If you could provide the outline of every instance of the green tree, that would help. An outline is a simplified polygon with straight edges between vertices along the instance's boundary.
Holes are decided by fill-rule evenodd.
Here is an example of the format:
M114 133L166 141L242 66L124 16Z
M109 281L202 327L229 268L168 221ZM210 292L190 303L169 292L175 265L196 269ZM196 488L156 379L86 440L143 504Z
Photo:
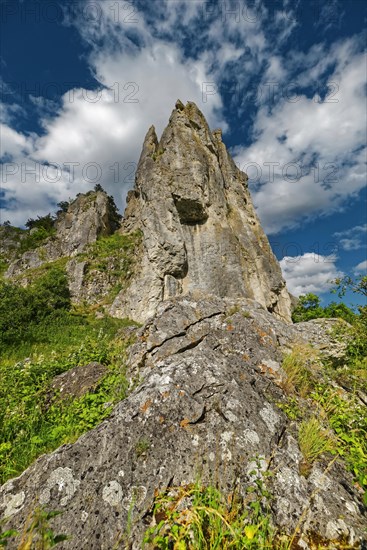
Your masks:
M349 276L345 276L342 278L338 278L333 281L335 286L332 290L333 293L337 293L339 297L343 297L348 290L352 291L353 293L361 295L367 298L367 275L360 275L354 279Z
M346 321L351 324L353 324L356 318L356 315L352 309L351 309L343 303L332 302L324 308L324 316L328 318L340 318Z
M40 229L44 229L47 233L51 233L54 228L55 219L53 218L51 214L47 214L46 216L38 216L38 218L37 219L29 218L25 225L28 229L33 229L35 228Z
M10 283L4 281L0 281L0 346L14 344L27 337L30 327L39 323L57 311L70 309L71 303L67 277L63 269L57 267L53 267L31 285L25 288L21 286Z
M300 322L322 317L324 316L324 311L320 304L320 298L316 295L312 293L307 294L299 297L299 300L292 314L292 320L295 322Z
M59 209L57 212L57 214L64 213L62 212L67 212L70 203L67 201L62 201L57 204L57 205Z
M365 365L367 361L367 303L358 306L359 315L355 316L353 340L349 343L348 353L351 360L358 364L364 361ZM360 275L355 278L348 276L342 278L338 278L333 281L335 286L332 290L333 293L337 293L339 297L343 297L348 290L365 298L367 297L367 275Z

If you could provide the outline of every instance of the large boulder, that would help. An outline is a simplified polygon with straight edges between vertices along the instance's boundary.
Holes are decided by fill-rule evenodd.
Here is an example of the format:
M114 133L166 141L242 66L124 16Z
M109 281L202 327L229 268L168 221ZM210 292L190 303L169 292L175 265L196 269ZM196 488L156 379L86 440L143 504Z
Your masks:
M160 303L155 316L136 333L136 342L130 350L128 365L131 379L141 381L128 398L117 406L110 418L72 444L63 446L51 454L41 457L19 477L6 483L0 490L0 510L8 519L7 526L21 530L37 503L63 513L53 519L53 531L69 534L71 538L59 546L65 550L80 548L111 550L118 547L140 549L144 532L152 520L152 506L157 491L194 482L199 475L203 483L218 480L223 491L230 492L235 482L242 495L253 482L255 469L271 471L272 520L283 532L292 533L299 527L302 534L299 548L312 548L311 542L321 542L331 548L338 539L360 548L367 519L351 477L341 462L328 457L315 461L306 476L302 470L303 457L297 442L297 428L276 405L284 399L281 353L300 338L293 326L284 323L252 301L234 301L215 298L200 301L188 296ZM124 533L129 535L127 546L117 546Z

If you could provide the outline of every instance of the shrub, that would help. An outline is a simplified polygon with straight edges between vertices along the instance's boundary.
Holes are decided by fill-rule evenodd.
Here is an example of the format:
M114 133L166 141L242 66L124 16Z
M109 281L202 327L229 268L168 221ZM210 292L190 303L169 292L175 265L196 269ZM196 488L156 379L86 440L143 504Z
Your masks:
M254 486L249 487L249 497L243 498L235 491L227 497L218 489L212 485L206 486L198 482L192 485L170 488L166 493L162 493L156 496L153 514L157 524L146 531L143 544L153 543L154 548L165 550L169 548L174 548L178 550L192 550L229 549L240 550L251 549L263 550L273 548L286 548L286 545L278 545L277 537L271 525L271 520L269 500L271 495L267 491L261 478L258 478Z
M329 305L323 308L320 304L320 298L314 294L310 293L299 297L299 300L292 314L292 319L294 323L320 318L341 318L350 323L354 322L356 315L349 307L342 303L331 302Z
M62 268L55 266L48 270L30 286L25 288L5 281L0 281L0 349L7 345L15 345L20 341L27 338L27 334L31 333L30 328L52 314L56 311L69 309L71 304L67 278L66 274Z
M50 215L52 214L46 214L48 215L41 217L39 215L37 219L31 219L33 218L28 219L28 220L25 225L28 229L33 229L35 228L40 229L44 229L48 234L54 229L55 219Z
M72 442L83 433L95 426L109 415L114 404L123 399L127 391L127 382L123 365L126 347L131 342L118 338L118 332L128 321L109 318L97 319L91 317L77 316L65 311L61 312L49 317L37 326L34 334L47 340L41 344L42 354L37 354L38 346L33 342L28 344L28 348L23 350L29 354L27 360L14 362L13 358L1 359L0 365L0 483L22 472L36 458L41 454L53 450L62 444ZM49 389L52 378L74 367L85 365L95 360L108 368L106 374L92 390L80 397L70 397L61 401L56 394L52 399Z

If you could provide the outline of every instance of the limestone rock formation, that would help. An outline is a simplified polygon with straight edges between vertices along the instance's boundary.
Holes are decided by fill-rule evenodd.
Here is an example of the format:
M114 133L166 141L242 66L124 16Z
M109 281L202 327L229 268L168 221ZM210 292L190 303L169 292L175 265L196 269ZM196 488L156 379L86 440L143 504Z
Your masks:
M53 261L65 256L72 257L85 250L86 246L96 241L98 237L111 234L117 229L119 222L116 218L116 213L109 197L104 191L91 192L79 195L75 200L71 202L67 211L59 214L56 223L56 234L48 239L44 245L26 252L19 258L12 262L6 274L7 278L12 278L31 268L36 268L47 262Z
M140 265L128 291L122 292L116 299L111 309L112 315L131 318L143 322L153 314L162 300L195 292L200 296L247 297L257 300L262 306L285 320L290 321L290 299L277 261L264 234L253 206L247 185L247 176L237 168L222 142L220 130L211 132L203 115L194 103L183 104L179 101L159 142L153 126L147 132L137 171L135 188L129 193L123 226L126 230L140 229L143 233L143 252Z
M297 425L288 419L278 406L285 398L283 382L286 375L280 364L282 349L289 347L303 336L291 325L285 324L253 301L220 299L195 300L187 296L160 303L155 317L137 332L128 363L130 376L142 380L128 398L116 407L111 417L71 445L64 445L54 452L41 457L19 477L6 483L0 490L0 511L8 520L6 526L21 529L37 502L63 514L53 519L53 532L69 534L71 538L60 545L60 549L110 550L114 548L141 549L143 533L152 521L152 507L156 491L192 482L200 475L204 483L217 479L223 491L230 491L235 480L241 495L254 481L254 469L273 471L269 481L274 498L272 504L273 522L288 534L300 527L295 548L310 549L313 541L327 548L340 548L331 541L343 540L352 548L360 548L365 536L366 514L351 476L340 461L335 462L331 456L315 461L308 475L302 474L302 454L298 445ZM129 515L132 527L127 529Z
M58 220L56 236L37 250L28 252L10 266L7 276L13 276L43 262L64 257L73 297L91 302L106 295L106 276L119 283L109 312L145 323L141 328L129 328L129 339L136 336L125 363L131 394L117 405L110 417L75 441L37 459L24 473L0 487L0 513L6 529L25 530L36 506L63 513L52 518L52 532L67 534L70 538L59 545L60 550L84 550L141 549L144 532L155 521L152 510L157 493L192 483L200 476L203 484L216 482L227 497L235 485L242 498L249 497L248 489L266 472L271 495L271 523L283 533L294 536L292 549L333 548L359 548L367 543L365 531L367 517L360 490L341 458L326 452L309 460L306 470L300 443L300 417L284 413L296 400L306 417L313 401L294 390L293 401L288 392L293 383L283 361L284 353L309 341L331 361L342 361L346 346L335 341L334 320L319 320L294 326L290 322L291 301L278 265L256 215L247 186L247 176L236 167L221 140L220 131L211 132L200 110L192 103L178 103L159 142L153 127L146 136L133 190L129 194L125 217L120 230L106 195L100 192L80 196ZM97 385L105 369L96 362L60 375L49 385L50 397L80 395ZM330 380L318 362L307 367L307 379L327 386ZM17 548L21 535L8 538L8 548ZM342 400L345 391L335 381L333 387ZM113 233L110 244L95 239ZM102 274L96 267L102 263Z

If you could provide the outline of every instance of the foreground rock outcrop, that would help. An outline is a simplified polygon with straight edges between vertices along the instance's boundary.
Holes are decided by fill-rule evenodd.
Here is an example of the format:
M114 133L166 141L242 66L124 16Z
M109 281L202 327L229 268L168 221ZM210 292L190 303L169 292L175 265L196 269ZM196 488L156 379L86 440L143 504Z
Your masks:
M137 171L135 188L129 193L123 226L126 230L139 229L143 232L143 253L140 266L127 292L122 292L116 299L111 309L112 315L131 318L144 323L154 312L162 300L198 291L201 295L214 295L220 297L248 297L256 300L267 309L289 322L291 303L279 265L258 220L247 185L247 176L237 168L222 142L220 130L211 132L203 115L194 103L178 103L159 142L153 126L147 133Z
M280 365L281 353L303 337L297 330L282 322L251 300L236 302L221 299L195 300L191 296L161 303L155 317L136 333L136 342L130 350L129 371L132 380L141 381L128 398L117 406L110 418L82 437L75 444L63 446L53 453L41 457L18 478L7 482L0 491L0 510L9 519L8 526L21 527L37 503L64 512L53 520L54 531L69 534L72 538L61 545L63 549L96 549L129 548L140 549L143 533L152 520L151 509L156 491L195 481L199 474L204 482L218 480L223 491L229 491L235 481L243 495L252 482L257 458L260 469L273 472L269 481L273 497L273 520L284 532L291 533L299 526L302 535L299 548L309 548L310 540L327 541L345 540L351 547L360 548L367 519L351 477L339 460L335 462L331 456L315 462L307 476L300 474L303 457L297 442L297 426L287 418L277 405L284 400L283 380L286 376ZM129 513L133 519L128 545L117 545L126 531Z

